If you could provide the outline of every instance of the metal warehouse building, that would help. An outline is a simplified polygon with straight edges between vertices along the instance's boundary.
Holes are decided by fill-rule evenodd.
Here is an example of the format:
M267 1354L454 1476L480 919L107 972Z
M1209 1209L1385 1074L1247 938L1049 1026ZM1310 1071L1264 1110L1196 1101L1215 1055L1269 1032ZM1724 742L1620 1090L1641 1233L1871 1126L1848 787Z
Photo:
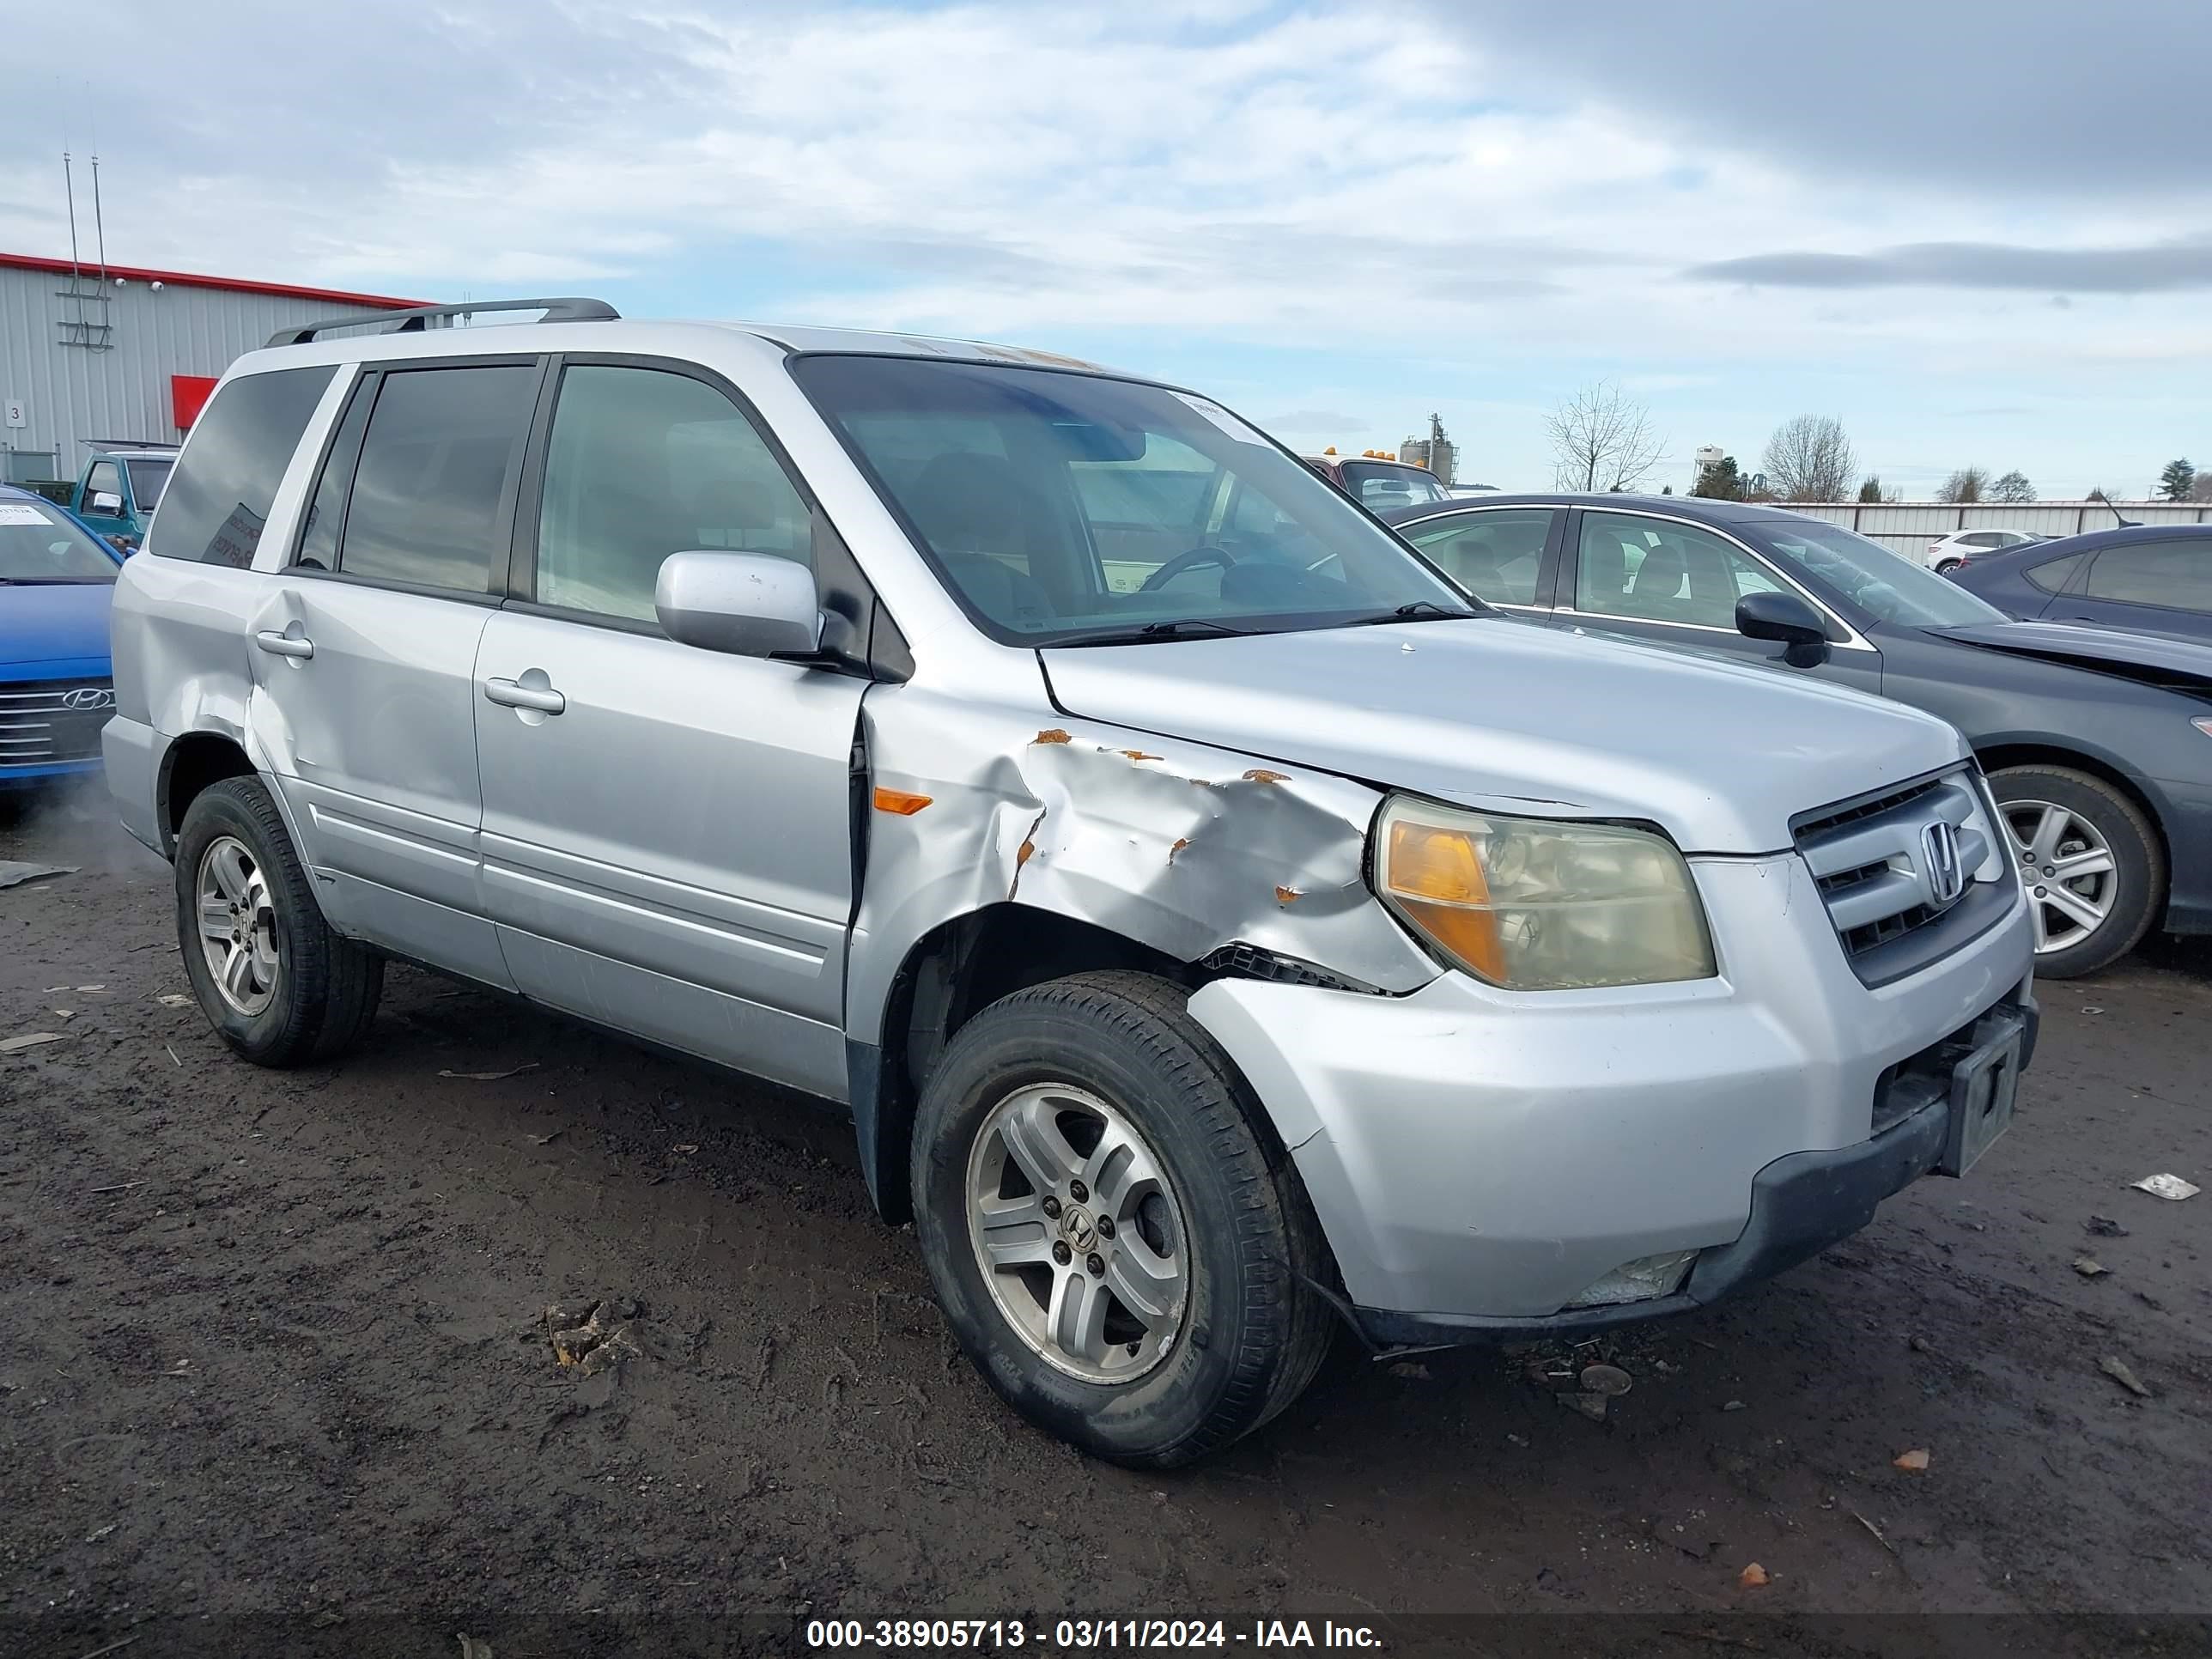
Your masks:
M239 355L263 345L277 329L346 312L404 307L424 301L337 290L0 252L0 482L76 477L88 457L85 440L179 442L222 373Z

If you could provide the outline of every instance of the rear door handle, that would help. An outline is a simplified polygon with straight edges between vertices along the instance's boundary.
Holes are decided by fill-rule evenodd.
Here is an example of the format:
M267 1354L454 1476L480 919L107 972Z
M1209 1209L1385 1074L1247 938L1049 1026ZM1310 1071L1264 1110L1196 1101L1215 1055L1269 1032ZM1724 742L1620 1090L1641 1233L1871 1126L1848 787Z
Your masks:
M264 652L279 656L309 660L314 654L314 645L310 640L271 630L259 630L254 635L256 645Z
M566 696L556 690L524 685L510 678L491 678L483 682L483 691L488 701L501 706L534 711L556 716L565 710Z

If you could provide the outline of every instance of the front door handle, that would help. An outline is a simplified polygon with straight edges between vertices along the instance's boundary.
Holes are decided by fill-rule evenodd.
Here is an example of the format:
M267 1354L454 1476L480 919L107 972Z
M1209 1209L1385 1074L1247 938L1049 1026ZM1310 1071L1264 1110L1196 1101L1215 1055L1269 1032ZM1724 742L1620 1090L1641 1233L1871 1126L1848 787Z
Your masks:
M565 710L566 699L564 695L549 687L541 688L523 684L509 678L492 678L483 681L483 691L488 701L504 707L531 710L550 715L558 715Z
M306 638L270 630L259 630L254 635L255 641L258 648L271 654L301 659L311 659L315 653L313 641Z

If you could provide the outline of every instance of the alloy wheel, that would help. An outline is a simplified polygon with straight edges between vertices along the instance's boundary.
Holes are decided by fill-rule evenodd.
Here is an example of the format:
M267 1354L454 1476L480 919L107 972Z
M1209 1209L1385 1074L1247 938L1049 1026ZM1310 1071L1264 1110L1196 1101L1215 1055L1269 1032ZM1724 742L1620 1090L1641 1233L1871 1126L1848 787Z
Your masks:
M267 879L252 850L234 836L220 836L210 842L201 858L195 884L199 941L210 974L224 1001L238 1013L253 1018L267 1009L274 997L281 969L276 915Z
M2066 806L2026 798L2005 802L2002 809L2009 842L2029 897L2037 954L2044 955L2081 945L2106 921L2118 895L2118 864L2107 839L2087 819Z
M967 1184L969 1237L979 1268L1001 1314L1029 1347L1054 1368L1088 1382L1125 1383L1151 1370L1173 1350L1186 1314L1191 1281L1188 1240L1178 1200L1155 1153L1126 1117L1093 1093L1069 1084L1030 1085L1008 1094L986 1116L969 1154Z

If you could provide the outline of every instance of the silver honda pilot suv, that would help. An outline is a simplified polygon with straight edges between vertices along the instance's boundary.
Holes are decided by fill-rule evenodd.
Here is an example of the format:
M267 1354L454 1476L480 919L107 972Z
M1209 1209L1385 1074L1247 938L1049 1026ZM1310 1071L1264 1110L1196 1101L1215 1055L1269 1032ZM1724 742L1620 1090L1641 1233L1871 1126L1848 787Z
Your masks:
M1767 672L1511 625L1483 609L1274 441L1204 396L1036 352L884 334L621 320L599 301L560 301L528 327L465 328L445 310L297 328L233 367L199 421L112 608L117 705L104 756L124 823L174 865L179 934L200 1006L234 1051L269 1066L323 1063L368 1031L387 958L418 963L652 1044L811 1092L851 1112L862 1176L887 1219L912 1218L946 1320L985 1377L1022 1413L1092 1453L1135 1465L1183 1463L1266 1423L1308 1382L1340 1322L1373 1347L1570 1334L1704 1304L1843 1237L1919 1176L1962 1173L2007 1122L2035 1033L2029 923L1981 775L1953 729L1910 708Z

